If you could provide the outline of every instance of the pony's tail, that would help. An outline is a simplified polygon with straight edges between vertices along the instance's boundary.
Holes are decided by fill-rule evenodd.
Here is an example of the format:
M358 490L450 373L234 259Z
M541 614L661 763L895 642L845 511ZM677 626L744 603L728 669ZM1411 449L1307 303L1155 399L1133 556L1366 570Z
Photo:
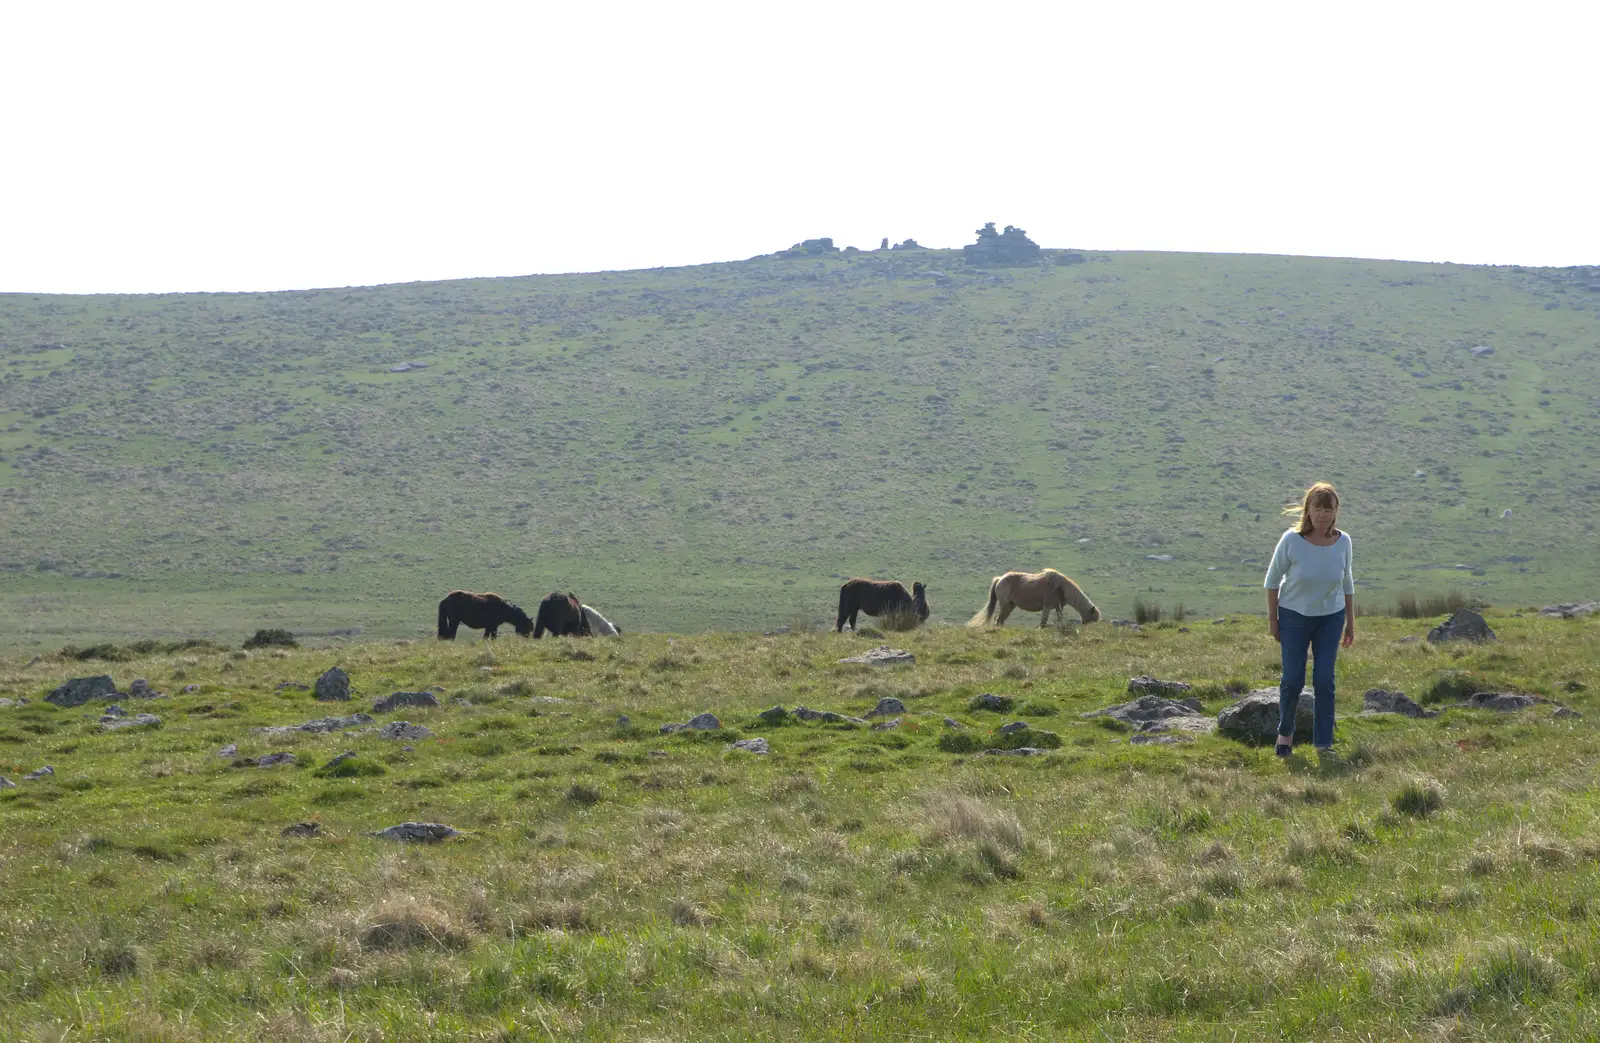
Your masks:
M454 636L450 624L448 609L448 598L440 601L438 608L437 635L439 639L450 639Z
M996 611L997 603L997 588L1001 577L995 577L991 582L988 602L986 608L978 612L968 621L967 625L973 627L985 625L990 621Z

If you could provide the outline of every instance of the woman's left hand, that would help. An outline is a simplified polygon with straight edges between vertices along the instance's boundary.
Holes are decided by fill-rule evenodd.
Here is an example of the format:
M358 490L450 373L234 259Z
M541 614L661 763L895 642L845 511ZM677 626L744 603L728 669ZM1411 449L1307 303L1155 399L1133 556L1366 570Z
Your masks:
M1344 630L1342 640L1342 646L1347 648L1354 644L1355 638L1355 631L1353 627L1349 627Z

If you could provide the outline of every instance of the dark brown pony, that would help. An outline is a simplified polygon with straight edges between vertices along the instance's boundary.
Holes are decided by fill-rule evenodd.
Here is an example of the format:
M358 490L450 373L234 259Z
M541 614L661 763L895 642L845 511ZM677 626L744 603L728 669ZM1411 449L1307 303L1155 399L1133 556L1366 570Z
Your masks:
M590 625L582 610L581 604L575 594L552 593L542 600L538 609L533 634L535 639L541 638L547 630L552 636L592 636Z
M916 581L910 594L900 582L854 578L841 585L836 630L841 633L846 621L855 631L858 613L862 612L873 617L888 616L915 617L914 625L926 621L930 613L925 584Z
M521 608L508 602L495 592L479 594L456 589L440 601L438 608L438 637L443 640L453 640L460 625L464 624L473 629L482 629L486 640L496 638L498 626L510 622L518 635L526 637L533 632L534 623Z

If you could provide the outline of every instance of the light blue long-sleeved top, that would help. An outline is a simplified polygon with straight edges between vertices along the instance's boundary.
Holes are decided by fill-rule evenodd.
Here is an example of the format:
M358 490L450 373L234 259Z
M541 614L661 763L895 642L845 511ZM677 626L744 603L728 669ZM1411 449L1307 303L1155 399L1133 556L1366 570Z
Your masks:
M1279 590L1279 605L1306 616L1328 615L1345 609L1344 595L1353 594L1352 542L1347 533L1341 532L1334 544L1325 547L1314 545L1294 530L1288 530L1279 540L1266 574L1264 588Z

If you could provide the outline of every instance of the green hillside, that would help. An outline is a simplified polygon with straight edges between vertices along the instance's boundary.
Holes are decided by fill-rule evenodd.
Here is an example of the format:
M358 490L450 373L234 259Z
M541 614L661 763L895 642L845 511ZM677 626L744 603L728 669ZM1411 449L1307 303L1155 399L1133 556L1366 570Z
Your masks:
M574 590L629 628L687 631L829 617L839 578L856 573L928 582L936 618L958 622L980 605L991 574L1050 565L1074 575L1111 616L1129 614L1136 593L1208 613L1257 607L1261 566L1283 524L1279 505L1316 477L1339 482L1368 600L1457 588L1505 605L1594 595L1600 394L1600 269L1546 270L1284 257L1111 253L1023 268L974 270L954 251L903 251L748 261L691 268L278 293L145 296L0 295L0 621L9 641L46 644L97 636L237 634L262 626L400 636L430 629L434 603L449 588L494 589L529 605L551 589Z

